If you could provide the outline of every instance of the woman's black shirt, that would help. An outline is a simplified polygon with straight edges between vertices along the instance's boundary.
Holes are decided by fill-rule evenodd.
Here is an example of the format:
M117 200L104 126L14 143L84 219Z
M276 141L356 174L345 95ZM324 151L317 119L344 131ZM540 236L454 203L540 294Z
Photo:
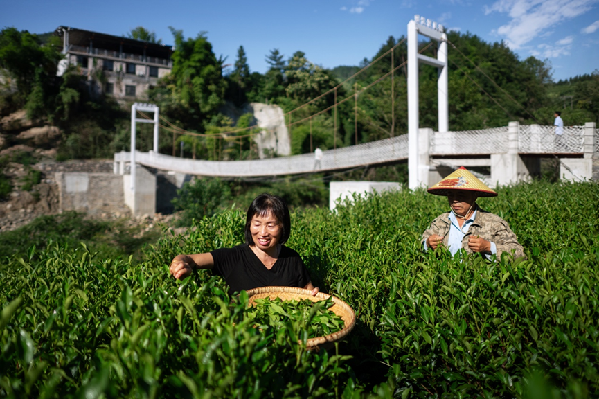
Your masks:
M305 287L310 281L310 276L299 254L294 250L283 245L277 260L271 269L267 269L246 243L235 247L217 249L211 252L214 262L212 270L215 274L223 277L229 286L229 294L258 287L273 286Z

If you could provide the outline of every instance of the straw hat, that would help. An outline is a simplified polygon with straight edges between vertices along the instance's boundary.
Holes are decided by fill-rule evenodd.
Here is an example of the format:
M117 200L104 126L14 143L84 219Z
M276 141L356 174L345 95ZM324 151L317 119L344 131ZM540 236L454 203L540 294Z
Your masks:
M447 196L450 190L457 190L472 191L476 192L478 197L493 197L497 196L497 193L491 189L469 171L462 166L436 184L427 190L431 194L436 195Z

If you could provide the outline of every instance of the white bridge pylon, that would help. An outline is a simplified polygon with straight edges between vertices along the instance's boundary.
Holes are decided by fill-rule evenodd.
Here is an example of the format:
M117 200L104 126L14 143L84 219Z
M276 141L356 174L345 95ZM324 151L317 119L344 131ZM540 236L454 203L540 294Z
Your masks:
M131 151L130 153L131 165L136 165L136 123L154 123L153 138L153 149L154 153L158 153L159 115L159 107L153 104L139 103L134 103L132 106L131 121ZM154 116L153 120L136 118L136 112L138 111L153 112ZM131 167L131 192L135 192L135 188L136 167Z
M413 190L428 183L428 160L420 160L418 143L419 121L419 95L418 72L419 64L423 63L437 67L439 71L438 80L438 133L448 132L448 81L447 58L447 36L442 25L420 16L416 14L415 19L409 22L407 35L408 49L408 117L409 139L409 157L408 161L409 175L409 188ZM439 43L437 59L419 54L418 49L418 34L431 38Z

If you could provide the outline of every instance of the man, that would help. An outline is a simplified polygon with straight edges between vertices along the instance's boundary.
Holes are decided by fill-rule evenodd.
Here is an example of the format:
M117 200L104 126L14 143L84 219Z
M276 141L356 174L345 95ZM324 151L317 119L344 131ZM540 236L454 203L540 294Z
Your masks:
M315 158L314 165L314 169L321 169L322 167L321 162L323 155L323 154L322 150L318 147L317 147L314 152Z
M563 121L561 117L561 113L557 111L554 114L555 119L554 123L555 129L555 139L554 141L556 150L562 150L565 148L562 148L564 144L562 139L563 135L563 125L564 127Z
M524 250L518 242L517 237L510 228L507 222L498 216L480 208L476 202L477 197L494 197L498 194L489 188L464 167L460 168L427 190L429 194L447 196L451 211L442 214L433 221L430 226L422 235L422 245L426 252L430 247L434 250L441 246L446 247L454 256L459 250L463 250L467 253L479 253L489 259L494 255L500 258L502 253L513 254L514 257L524 257Z

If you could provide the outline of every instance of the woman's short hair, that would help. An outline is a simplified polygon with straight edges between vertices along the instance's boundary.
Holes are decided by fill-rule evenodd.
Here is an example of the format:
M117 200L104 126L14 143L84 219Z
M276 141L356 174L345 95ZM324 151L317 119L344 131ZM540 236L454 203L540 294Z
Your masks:
M289 211L287 206L281 198L270 194L264 193L255 198L248 209L247 214L247 218L244 233L246 244L251 245L253 244L253 240L250 228L252 219L254 215L265 216L271 212L280 224L282 227L281 235L279 241L280 244L284 244L289 238L291 227Z

